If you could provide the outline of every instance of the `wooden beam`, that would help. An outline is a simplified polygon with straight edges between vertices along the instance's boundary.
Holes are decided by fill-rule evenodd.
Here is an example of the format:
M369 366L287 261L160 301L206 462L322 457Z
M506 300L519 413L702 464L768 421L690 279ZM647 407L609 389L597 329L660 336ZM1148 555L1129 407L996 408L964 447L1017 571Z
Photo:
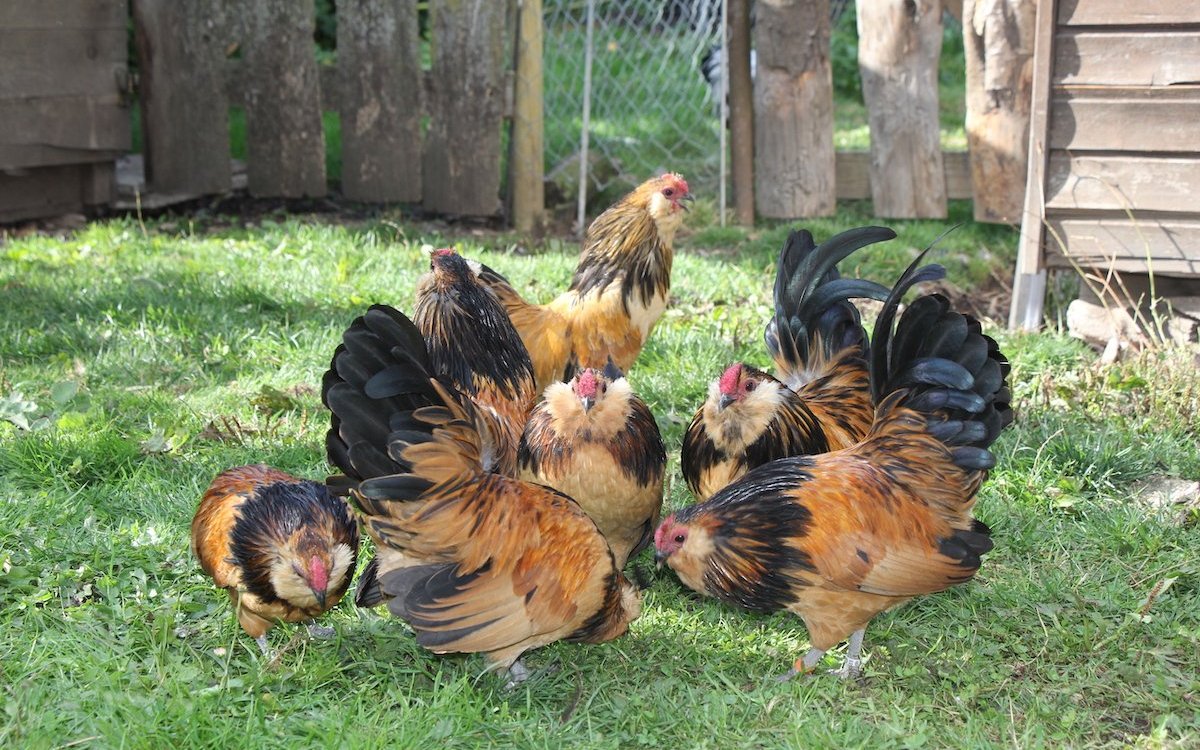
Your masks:
M871 160L870 153L866 151L839 151L835 153L837 196L837 200L862 200L871 198L870 166ZM948 199L972 199L974 195L972 185L968 153L960 151L943 151L942 155L947 195Z
M1060 85L1159 86L1200 83L1200 29L1150 31L1123 28L1110 31L1074 30L1060 32L1055 41L1054 83Z
M245 27L243 71L247 81L247 152L249 192L257 197L318 197L326 194L325 147L313 37L315 26L315 10L312 0L256 0L238 6Z
M755 196L758 213L764 217L791 219L835 214L836 200L830 48L829 0L779 0L757 5L755 28L757 67L755 85Z
M872 197L876 216L898 218L944 218L947 214L944 168L941 159L938 99L938 65L942 39L941 0L857 0L856 5L859 34L858 59L871 134L872 174Z
M545 207L544 186L544 106L542 1L538 0L520 0L515 45L515 70L514 117L512 123L512 145L509 165L512 223L517 230L523 232L540 231L544 220Z
M736 221L743 226L753 226L755 218L755 164L754 81L750 63L751 47L751 33L750 0L728 0L729 64L728 68L729 90L728 96L731 168Z
M1056 239L1046 251L1046 266L1059 268L1077 266L1104 269L1111 267L1123 272L1156 273L1200 275L1200 213L1176 217L1138 218L1133 220L1118 216L1102 218L1093 215L1079 218L1052 217L1048 222L1050 234ZM1065 248L1069 254L1070 260L1061 252Z
M1173 86L1136 88L1096 87L1060 89L1053 92L1050 116L1049 146L1053 149L1179 153L1196 153L1200 142L1200 86Z
M1046 185L1046 206L1048 210L1068 209L1158 211L1180 211L1182 205L1192 206L1195 202L1180 197L1200 195L1200 156L1158 156L1079 153L1052 151L1047 168Z
M1124 26L1139 25L1162 25L1192 23L1200 23L1200 13L1194 0L1141 0L1134 2L1127 0L1059 0L1058 20L1060 24L1097 26L1110 25Z
M341 184L343 196L352 200L371 202L419 202L422 192L421 153L421 79L417 0L340 0L337 6L338 94L336 103L341 119L342 165ZM323 89L321 97L330 98Z

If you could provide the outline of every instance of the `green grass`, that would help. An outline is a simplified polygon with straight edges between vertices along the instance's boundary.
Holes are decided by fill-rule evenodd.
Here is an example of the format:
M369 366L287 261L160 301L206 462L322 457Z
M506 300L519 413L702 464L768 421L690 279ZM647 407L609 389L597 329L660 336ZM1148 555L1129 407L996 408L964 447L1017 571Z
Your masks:
M413 283L425 264L419 244L454 240L385 221L347 229L294 219L242 227L174 220L141 226L131 220L97 223L65 239L25 235L0 247L0 444L0 666L3 676L0 746L25 748L82 747L694 747L1194 747L1200 740L1200 618L1198 600L1200 530L1131 502L1131 486L1150 475L1200 478L1200 399L1190 355L1156 352L1109 370L1096 370L1092 353L1060 335L997 335L1011 356L1018 422L998 444L999 467L982 490L977 512L995 531L996 545L975 582L878 617L867 632L867 682L849 685L825 675L781 685L769 681L807 647L805 630L794 617L749 615L688 594L667 574L655 581L630 636L596 647L559 644L529 654L529 665L547 672L508 695L475 657L438 657L419 650L400 622L344 604L326 618L338 636L311 642L287 625L268 636L283 656L269 668L188 553L188 526L200 494L217 470L258 460L313 478L328 473L321 446L327 421L316 389L341 331L369 302L386 301L411 310ZM630 376L662 426L671 456L668 503L675 508L688 500L676 463L681 432L711 378L733 357L765 364L761 334L782 226L753 232L709 227L684 238L674 274L673 303ZM533 249L498 235L468 240L463 250L508 273L518 286L544 299L568 282L577 248L555 240ZM1012 261L1014 233L969 224L943 241L953 282L968 288L991 266ZM901 240L862 254L857 270L885 281L942 229L937 222L899 222ZM871 218L853 205L841 217L812 224L819 235ZM1147 594L1166 579L1176 579L1147 607Z

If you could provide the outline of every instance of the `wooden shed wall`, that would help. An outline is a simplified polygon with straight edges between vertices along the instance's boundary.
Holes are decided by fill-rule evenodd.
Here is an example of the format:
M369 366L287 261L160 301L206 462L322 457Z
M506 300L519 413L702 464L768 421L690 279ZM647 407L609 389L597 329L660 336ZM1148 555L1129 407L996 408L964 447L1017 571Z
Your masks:
M0 4L0 104L0 222L108 203L114 159L131 147L129 112L121 91L127 76L127 0L6 0Z

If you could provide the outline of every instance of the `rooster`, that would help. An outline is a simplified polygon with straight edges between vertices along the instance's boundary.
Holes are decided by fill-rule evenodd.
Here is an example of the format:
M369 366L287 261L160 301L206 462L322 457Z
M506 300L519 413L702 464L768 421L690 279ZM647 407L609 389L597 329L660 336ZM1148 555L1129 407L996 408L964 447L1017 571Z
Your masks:
M661 510L666 453L657 424L644 402L636 396L620 371L610 362L602 373L587 367L568 383L555 383L547 388L542 402L535 408L525 428L518 455L521 479L549 486L573 498L594 521L610 545L618 569L623 569L627 560L649 544Z
M261 464L228 469L215 478L201 500L191 526L191 548L205 573L228 593L243 631L255 639L264 654L269 652L265 633L278 622L308 621L309 633L315 636L331 635L333 631L316 626L313 619L335 606L347 590L355 568L359 537L358 529L345 503L334 497L319 483L302 480Z
M817 247L809 231L791 231L779 257L774 288L775 313L765 329L766 346L775 363L776 378L745 363L735 363L710 385L708 397L685 432L681 453L682 474L697 500L704 500L752 468L772 460L793 455L812 455L855 445L868 431L873 417L866 360L867 336L851 297L887 298L889 289L869 281L840 278L835 265L863 246L896 237L889 228L865 227L841 233Z
M873 426L862 443L822 455L784 458L759 466L706 501L670 515L655 532L656 558L667 563L690 589L754 611L788 610L804 620L812 647L781 679L811 671L830 647L850 638L841 676L854 677L861 672L860 652L866 625L875 615L916 597L970 581L993 544L988 527L971 516L977 492L996 459L987 449L1012 418L1007 383L1008 363L993 340L982 334L978 321L953 311L942 295L923 296L909 306L893 333L893 324L902 294L917 282L939 278L944 272L938 265L916 270L923 252L898 282L880 314L870 352L870 387L878 403Z
M436 375L433 359L415 326L395 309L377 304L348 328L324 380L323 398L334 416L328 436L329 458L346 476L331 478L333 485L349 488L356 511L378 552L360 579L355 600L361 607L386 603L391 613L411 624L421 645L437 653L483 652L491 670L508 670L511 686L529 674L519 659L525 651L560 640L601 643L624 634L640 613L640 591L621 575L609 547L594 523L573 500L551 489L498 474L490 450L492 421L446 377Z
M500 298L533 359L537 392L541 392L551 383L569 379L577 368L603 368L610 357L623 372L629 369L665 309L669 294L674 238L692 197L685 179L670 173L648 180L598 216L588 228L578 264L568 290L547 304L532 304L525 301L502 275L484 265L479 268L479 278Z

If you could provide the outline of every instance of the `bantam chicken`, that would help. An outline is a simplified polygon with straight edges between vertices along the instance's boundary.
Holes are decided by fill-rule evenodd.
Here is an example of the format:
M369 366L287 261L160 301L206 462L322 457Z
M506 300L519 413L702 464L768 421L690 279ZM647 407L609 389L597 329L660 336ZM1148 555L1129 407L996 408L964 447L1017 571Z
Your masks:
M419 332L405 316L390 307L376 305L349 327L325 377L323 399L334 415L327 441L330 459L346 476L330 478L335 486L349 486L356 511L377 548L377 555L360 578L355 601L362 607L383 603L413 628L419 644L437 653L482 652L491 670L508 670L512 685L528 675L518 658L527 650L558 641L603 642L624 634L640 613L640 591L621 575L608 545L594 523L573 500L546 487L517 480L489 470L496 457L488 455L490 420L444 376L437 376Z
M309 633L316 636L332 634L332 630L317 627L312 620L336 605L347 590L354 572L359 539L358 528L345 502L332 496L322 484L299 479L268 466L254 465L228 469L215 478L201 500L192 523L191 548L205 573L228 593L243 631L255 639L264 654L269 653L265 633L278 622L308 621Z
M623 569L628 559L649 545L662 505L666 454L657 424L644 402L636 396L620 371L610 362L602 373L587 367L568 383L557 383L547 387L543 401L535 408L525 428L518 454L521 479L548 486L573 498L593 520L611 547L618 569Z
M889 228L865 227L844 232L817 246L808 230L791 231L779 257L774 288L775 314L765 329L766 346L775 363L775 377L745 363L735 363L710 385L708 396L685 433L681 453L682 473L696 499L704 500L756 466L782 457L817 454L852 446L867 433L873 418L866 357L868 339L856 307L848 299L858 297L886 300L889 289L870 281L840 278L836 264L864 246L896 237Z
M842 677L856 676L861 670L860 654L865 627L875 615L916 597L970 581L992 545L989 527L971 516L976 494L995 458L987 449L1010 420L1007 360L975 320L953 311L945 297L930 294L911 303L893 334L893 323L902 294L917 282L941 277L944 269L932 265L918 271L915 262L900 279L878 318L871 354L871 390L879 402L871 430L861 444L820 455L779 459L758 467L705 501L668 516L655 532L656 558L667 563L690 589L761 613L786 609L802 618L809 633L812 648L781 679L812 670L829 648L850 637Z
M603 368L610 357L621 371L629 370L665 309L669 294L674 238L692 197L686 181L678 175L670 173L648 180L598 216L588 228L581 255L569 289L547 304L527 303L502 275L482 265L479 278L499 296L533 359L538 393L552 383L569 379L577 368Z

